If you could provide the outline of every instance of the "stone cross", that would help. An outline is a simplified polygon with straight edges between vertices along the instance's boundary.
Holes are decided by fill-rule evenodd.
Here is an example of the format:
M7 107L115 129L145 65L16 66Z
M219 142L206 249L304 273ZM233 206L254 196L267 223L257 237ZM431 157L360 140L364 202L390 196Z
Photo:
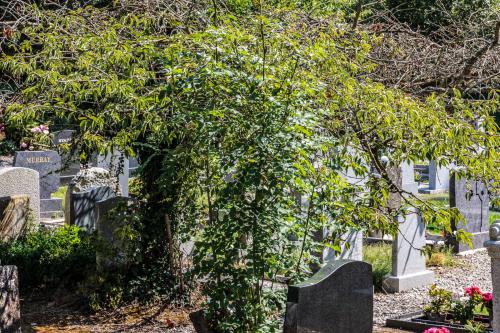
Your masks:
M61 159L59 155L56 151L19 151L15 153L14 162L14 167L23 167L35 170L39 173L40 191L40 211L41 217L51 218L52 214L61 212L62 208L62 199L52 199L51 194L59 189L60 183L60 179Z
M364 262L347 260L335 260L329 262L320 270L309 279L297 285L289 286L287 301L284 329L284 333L371 333L373 328L373 290L372 269L370 264Z
M29 207L31 211L30 213L34 227L38 226L40 222L40 204L39 175L37 171L26 168L6 167L4 168L0 168L0 197L9 197L15 195L27 195L29 198Z
M465 225L452 220L452 230L463 229L472 234L472 238L473 249L482 248L484 242L488 239L489 219L489 199L488 190L486 184L482 182L469 180L463 178L459 179L456 175L453 175L450 182L450 207L456 207L464 217L467 222ZM463 244L456 242L451 236L448 242L452 243L455 252L461 252L471 250L467 244Z
M492 326L495 333L500 333L500 220L496 220L491 226L489 230L489 235L490 239L485 242L483 246L487 248L489 256L491 257L491 269L493 292L493 319Z
M18 275L16 266L0 266L0 332L5 333L21 333L20 307L20 303L18 283Z

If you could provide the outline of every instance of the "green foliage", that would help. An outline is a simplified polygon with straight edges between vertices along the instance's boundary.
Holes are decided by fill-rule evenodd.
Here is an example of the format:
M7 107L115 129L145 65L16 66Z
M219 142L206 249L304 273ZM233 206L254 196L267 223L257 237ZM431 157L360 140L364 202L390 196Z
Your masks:
M15 152L16 148L16 143L11 140L0 140L0 156L12 155Z
M426 266L445 267L453 267L457 265L457 263L452 250L448 247L427 246L423 249L426 256Z
M465 331L469 333L487 333L485 324L477 322L472 321L468 321L464 327Z
M83 281L91 272L95 271L95 251L90 237L83 235L76 226L69 226L52 230L45 229L27 234L24 238L14 241L0 244L0 261L5 265L15 265L19 268L20 285L23 290L33 287L52 287L63 284L74 287L79 281Z
M173 20L168 29L158 26L160 20L149 11L133 13L88 7L72 11L46 11L33 7L31 21L9 41L10 53L1 55L0 69L19 81L23 89L7 110L6 119L9 126L25 128L41 120L79 125L78 138L82 161L87 161L93 152L105 153L115 149L138 156L141 164L139 179L140 214L129 214L131 230L140 235L133 251L132 274L110 282L105 296L91 296L96 305L104 299L118 305L129 290L151 296L167 293L185 294L179 244L194 239L196 243L190 276L203 281L207 319L217 332L275 331L284 296L270 288L280 274L297 281L310 274L310 267L318 262L317 253L327 246L339 253L346 230L372 228L395 234L398 226L395 217L415 205L426 221L450 230L449 218L461 218L457 210L439 207L406 193L400 210L388 203L399 192L388 174L388 169L408 160L435 159L439 165L461 165L460 174L498 182L497 162L499 137L490 113L498 107L496 99L479 102L465 102L458 96L433 96L421 101L366 78L376 68L369 60L370 49L380 38L361 31L351 32L342 21L323 20L318 10L319 22L302 12L309 2L292 2L277 9L255 2L231 1L235 15L203 2L210 12L210 23L175 29L180 23ZM367 181L366 186L348 183L342 175L349 169ZM313 235L327 227L330 233L325 241L315 243ZM485 131L477 131L472 124L481 119ZM389 165L382 164L381 156L388 156Z
M440 316L444 317L448 312L451 308L452 297L452 293L445 289L439 288L438 289L436 285L432 285L429 291L429 295L431 298L431 302L423 308L425 312L436 316Z
M383 290L383 280L390 274L392 267L392 245L383 243L376 243L376 244L364 246L363 249L363 261L370 263L372 266L373 280L375 288L379 290Z

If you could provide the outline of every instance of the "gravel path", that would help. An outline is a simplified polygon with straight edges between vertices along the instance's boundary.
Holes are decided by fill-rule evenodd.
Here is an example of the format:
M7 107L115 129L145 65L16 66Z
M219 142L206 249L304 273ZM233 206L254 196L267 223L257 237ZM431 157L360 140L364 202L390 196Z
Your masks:
M457 293L462 293L464 288L473 284L479 286L482 290L491 291L490 258L486 251L480 251L469 255L457 257L457 266L450 268L441 268L433 269L436 275L436 279L435 283L439 287L447 289ZM412 312L421 311L423 307L429 300L427 293L429 287L422 287L413 289L409 291L396 294L392 294L376 293L374 299L374 322L378 325L384 325L387 318Z

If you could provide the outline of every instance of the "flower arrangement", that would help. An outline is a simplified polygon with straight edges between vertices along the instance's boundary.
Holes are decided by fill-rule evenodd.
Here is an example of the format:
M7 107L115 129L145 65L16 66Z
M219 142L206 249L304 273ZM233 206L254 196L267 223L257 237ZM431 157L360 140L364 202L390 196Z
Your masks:
M33 127L29 130L32 136L23 138L20 144L20 150L24 150L45 149L50 147L52 141L49 135L50 133L48 125L41 124Z
M423 333L450 333L450 332L447 328L443 327L437 328L438 327L433 327L424 331Z

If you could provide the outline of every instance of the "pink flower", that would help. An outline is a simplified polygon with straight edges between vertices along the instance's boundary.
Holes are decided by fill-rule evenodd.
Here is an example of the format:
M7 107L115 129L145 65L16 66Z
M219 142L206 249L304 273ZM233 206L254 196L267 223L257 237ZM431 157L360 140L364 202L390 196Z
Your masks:
M21 147L22 149L26 149L28 146L28 144L24 142L22 144L21 142Z
M486 292L482 294L482 298L483 302L492 302L493 300L493 296L491 292Z
M443 327L440 328L434 327L431 328L426 330L422 333L450 333L450 332L447 328Z
M34 127L29 130L33 133L40 133L49 134L49 130L48 126L44 125L40 125L35 127Z
M483 294L482 293L479 287L474 285L471 285L473 286L464 289L465 293L465 295L472 297L477 294L479 295Z

